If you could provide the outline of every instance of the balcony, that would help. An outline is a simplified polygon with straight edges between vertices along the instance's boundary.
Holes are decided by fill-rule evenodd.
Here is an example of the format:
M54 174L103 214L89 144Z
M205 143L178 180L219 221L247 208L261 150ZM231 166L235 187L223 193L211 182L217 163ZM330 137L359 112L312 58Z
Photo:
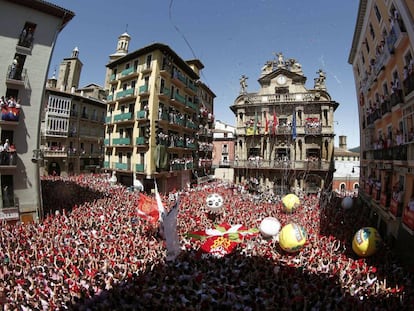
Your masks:
M189 90L189 94L190 93L194 95L198 94L197 93L197 86L194 84L195 83L189 80L188 84L187 85L187 90Z
M124 69L121 73L121 77L125 77L133 73L135 72L133 71L135 71L133 67L129 67L131 68Z
M27 74L27 72L25 68L21 70L18 70L11 65L8 68L8 69L6 77L6 83L10 85L17 85L15 86L25 85Z
M19 118L21 110L21 108L11 107L2 107L1 110L1 123L5 123L13 125L13 124L17 125L19 122Z
M169 89L165 87L161 89L159 94L158 94L160 99L165 100L169 99L170 97L170 93L171 93Z
M138 137L136 137L136 145L140 146L145 145L149 144L148 143L148 139L144 138L146 137L140 136Z
M112 116L109 116L105 117L105 124L111 124L112 122Z
M129 121L133 121L132 114L131 112L126 112L128 113L123 113L115 115L114 118L114 122L120 122Z
M372 154L372 159L374 160L378 160L399 161L407 161L408 157L407 158L408 144L403 144L405 145L401 145L389 148L379 149L368 151L367 152L367 156L371 156Z
M144 86L140 86L139 89L139 95L141 96L145 95L149 95L149 85L142 85Z
M110 168L110 162L108 161L104 161L103 163L103 167L106 168Z
M104 138L104 144L105 146L109 146L110 144L110 139L106 138L105 140Z
M177 85L177 86L182 87L186 86L186 80L185 76L180 73L179 71L175 70L174 69L172 76L172 82Z
M108 103L109 102L113 101L113 94L109 95L108 95L106 99Z
M112 144L116 146L129 145L131 145L131 139L128 137L124 137L126 138L116 138L112 139Z
M397 90L397 91L391 94L390 97L390 102L392 107L393 107L404 102L402 91L403 90Z
M122 163L116 162L115 165L115 169L119 170L130 171L131 169L131 165L127 163Z
M111 83L116 80L116 75L115 74L111 74L110 77L109 82Z
M0 162L0 171L3 171L12 169L12 170L16 168L17 164L18 155L17 154L14 150L13 152L3 152L1 153Z
M144 164L136 164L135 167L135 171L138 172L144 172Z
M193 102L187 101L185 102L187 103L185 103L187 107L192 109L196 111L198 110L198 105L194 104Z
M137 111L137 119L146 119L148 118L147 115L148 114L146 110L139 110L141 111Z
M135 88L130 88L125 90L119 91L116 93L116 99L127 98L125 97L133 96L135 91Z
M185 105L186 103L186 101L185 96L183 96L177 93L174 94L174 99L181 103Z
M3 199L3 208L0 209L0 220L3 221L19 220L20 218L19 213L19 209L16 203L16 207L9 207L15 205L15 202L11 201L10 203L10 199ZM17 201L17 198L14 199Z
M198 129L198 127L193 121L189 120L187 120L187 124L186 124L188 128L194 129L194 130Z
M148 73L152 71L152 67L150 63L149 64L147 63L142 65L141 64L141 68L140 71L144 74Z
M66 158L68 153L66 150L61 150L63 149L57 150L52 149L48 149L43 151L43 155L45 158L50 157L57 158L59 157Z
M260 159L258 160L254 159L249 160L234 160L234 167L243 168L249 168L272 169L285 169L290 168L288 169L307 170L318 170L325 171L329 170L330 163L326 161L299 161L293 162L289 160L266 160Z

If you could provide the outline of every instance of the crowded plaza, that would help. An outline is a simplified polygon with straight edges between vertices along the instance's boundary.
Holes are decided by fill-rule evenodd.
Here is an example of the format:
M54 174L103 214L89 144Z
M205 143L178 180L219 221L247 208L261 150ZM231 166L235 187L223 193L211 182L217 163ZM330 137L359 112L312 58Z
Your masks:
M1 224L0 239L0 302L3 310L242 310L411 310L414 305L413 272L401 264L388 246L383 241L370 256L364 256L353 249L354 234L361 228L373 226L363 214L368 212L353 199L353 206L343 206L342 200L327 192L298 195L300 202L294 209L286 210L282 197L266 193L249 193L243 185L220 181L216 181L167 193L160 193L159 197L166 214L177 208L176 227L180 250L170 257L167 233L163 228L162 215L155 222L140 206L143 197L153 199L157 193L145 193L110 182L110 176L103 174L86 174L67 177L51 176L43 177L42 186L44 218L35 223ZM288 225L301 227L302 243L293 247L283 247L281 234ZM273 219L283 228L278 235L266 232L262 226L264 219ZM213 195L220 199L210 206L209 200ZM219 252L212 252L214 245L221 247Z

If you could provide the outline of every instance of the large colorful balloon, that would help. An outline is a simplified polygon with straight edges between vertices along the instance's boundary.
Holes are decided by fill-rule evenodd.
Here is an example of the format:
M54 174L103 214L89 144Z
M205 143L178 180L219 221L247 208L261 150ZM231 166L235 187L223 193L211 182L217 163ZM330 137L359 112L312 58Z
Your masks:
M284 226L281 230L279 234L279 244L282 249L286 251L291 253L296 252L302 249L307 240L307 233L303 227L295 223L291 223Z
M352 248L355 253L359 256L363 257L367 257L375 254L377 250L381 247L382 241L381 237L376 229L372 227L363 227L355 233L352 244Z
M345 196L342 200L341 204L342 208L346 210L352 208L353 204L353 199L351 197L347 196Z
M207 196L206 201L207 206L210 210L215 211L219 210L223 205L224 201L222 196L216 193L212 193Z
M259 229L262 235L267 238L276 236L280 231L281 227L281 225L279 221L274 217L265 217L261 222Z
M292 193L285 195L282 199L283 207L285 212L291 213L292 212L300 206L300 201L299 197Z

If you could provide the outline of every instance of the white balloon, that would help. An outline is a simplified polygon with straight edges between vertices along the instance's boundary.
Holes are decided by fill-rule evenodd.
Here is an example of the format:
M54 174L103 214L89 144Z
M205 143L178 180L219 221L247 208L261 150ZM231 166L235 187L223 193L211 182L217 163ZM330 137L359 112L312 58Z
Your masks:
M219 210L223 205L224 201L222 196L216 193L212 193L214 194L209 194L206 199L206 203L208 208L214 211L217 210Z
M267 217L262 220L262 221L259 227L259 229L261 233L264 237L271 237L276 236L279 232L281 228L281 225L279 221L274 217Z
M347 196L343 198L341 204L342 208L347 209L348 209L352 208L353 204L353 201L351 197Z

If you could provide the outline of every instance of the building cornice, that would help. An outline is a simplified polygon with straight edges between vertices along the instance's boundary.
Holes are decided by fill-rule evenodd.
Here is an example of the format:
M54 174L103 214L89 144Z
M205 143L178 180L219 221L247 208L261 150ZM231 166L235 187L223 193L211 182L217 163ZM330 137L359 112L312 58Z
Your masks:
M352 44L348 60L348 63L352 65L354 61L360 39L362 32L365 17L366 13L367 5L368 0L360 0L358 11L354 33Z

